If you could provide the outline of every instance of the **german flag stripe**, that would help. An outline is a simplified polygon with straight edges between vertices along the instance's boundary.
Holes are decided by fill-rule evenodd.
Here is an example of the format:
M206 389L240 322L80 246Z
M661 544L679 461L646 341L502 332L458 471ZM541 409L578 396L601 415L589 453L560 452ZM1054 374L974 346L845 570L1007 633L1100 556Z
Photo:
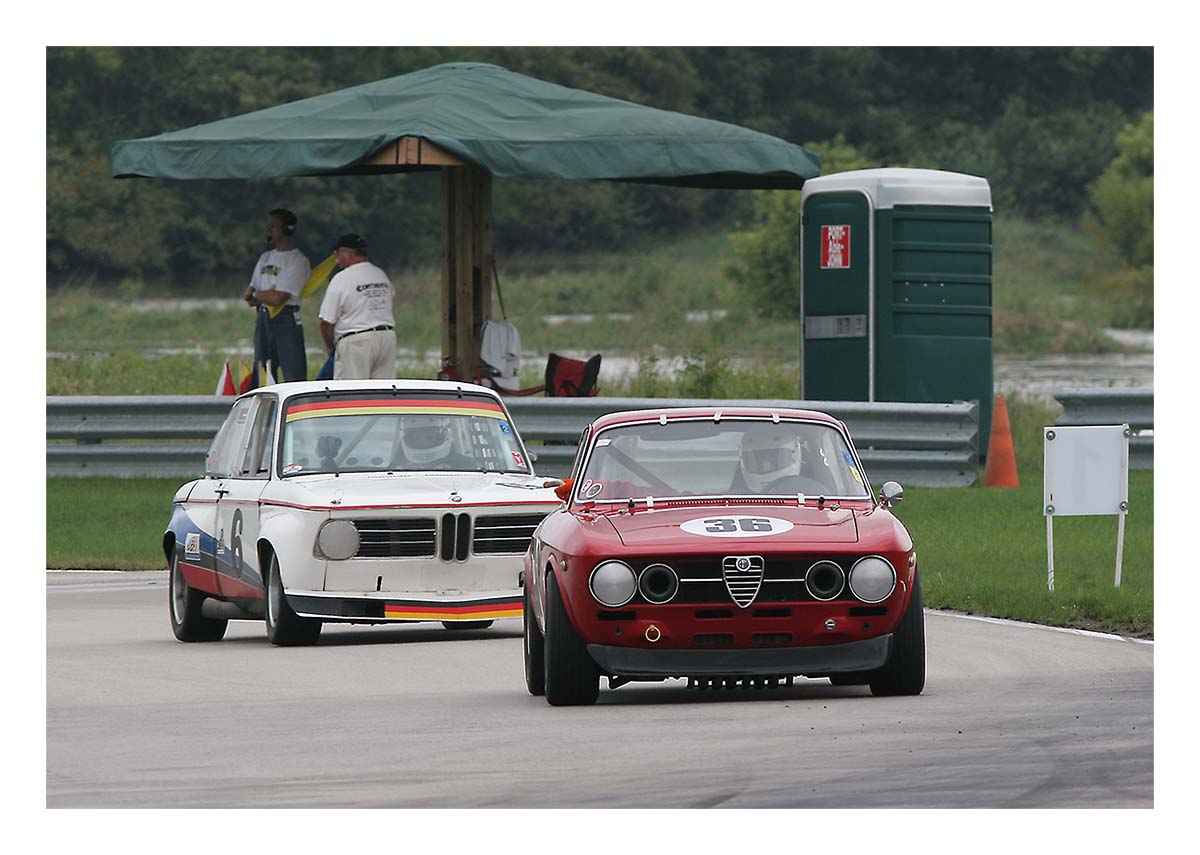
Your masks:
M385 604L384 616L388 618L438 620L471 620L519 617L523 614L523 600L515 599L510 601L468 604L459 606L436 604Z
M325 418L334 415L384 415L392 413L431 415L477 415L482 418L504 420L508 418L501 409L494 409L486 407L437 407L390 406L386 407L340 407L325 409L309 409L305 412L295 413L288 411L288 423L305 419Z
M459 409L487 409L502 413L502 409L498 404L480 399L465 400L437 399L344 399L325 401L316 401L288 406L288 414L313 410L326 410L344 408L373 407L401 408L414 407L443 407Z

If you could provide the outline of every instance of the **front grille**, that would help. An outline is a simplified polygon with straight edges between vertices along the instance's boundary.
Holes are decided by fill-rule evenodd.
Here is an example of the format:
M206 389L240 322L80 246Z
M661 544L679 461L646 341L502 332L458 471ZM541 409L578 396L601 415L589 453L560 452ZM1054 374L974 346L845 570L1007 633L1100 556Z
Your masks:
M534 531L543 518L544 514L523 514L517 515L481 516L476 519L473 550L474 554L523 554L527 549Z
M468 513L446 513L441 517L440 556L443 561L464 561L468 558L470 542L471 519Z
M359 548L354 557L365 558L414 557L431 557L435 555L436 537L436 524L433 518L406 518L402 519L352 519L359 536Z
M653 563L664 563L675 569L681 580L678 592L671 602L675 604L708 604L731 603L733 599L724 579L722 557L699 559L674 559L670 557L654 557L632 562L634 571L638 572ZM832 560L848 572L849 565L844 557L819 555L779 558L767 556L760 588L752 601L755 606L792 602L816 602L802 581L809 567L819 560ZM852 599L847 588L837 600Z

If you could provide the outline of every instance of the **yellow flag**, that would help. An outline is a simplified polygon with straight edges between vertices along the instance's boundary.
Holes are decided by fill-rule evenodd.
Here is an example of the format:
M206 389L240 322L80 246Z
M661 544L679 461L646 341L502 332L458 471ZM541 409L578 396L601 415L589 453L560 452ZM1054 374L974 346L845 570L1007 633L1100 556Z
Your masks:
M336 266L336 254L330 256L313 269L300 294L301 299L307 298L326 284L331 277ZM269 317L274 318L282 311L285 304L277 306L268 306Z

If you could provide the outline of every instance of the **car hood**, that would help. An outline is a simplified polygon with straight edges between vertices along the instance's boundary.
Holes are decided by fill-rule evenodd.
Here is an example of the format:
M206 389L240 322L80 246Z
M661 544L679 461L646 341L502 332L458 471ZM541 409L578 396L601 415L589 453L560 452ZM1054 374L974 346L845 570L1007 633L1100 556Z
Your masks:
M538 504L548 508L561 503L552 489L543 487L544 478L508 474L447 472L443 473L348 473L337 476L329 475L298 476L280 481L272 497L309 507L334 510L369 507L422 506L467 507L483 505L505 505Z
M858 538L855 510L849 509L829 510L812 507L756 506L695 507L647 510L637 510L632 513L610 513L606 516L626 546L656 549L701 549L722 547L739 542L785 547L797 545L856 543Z

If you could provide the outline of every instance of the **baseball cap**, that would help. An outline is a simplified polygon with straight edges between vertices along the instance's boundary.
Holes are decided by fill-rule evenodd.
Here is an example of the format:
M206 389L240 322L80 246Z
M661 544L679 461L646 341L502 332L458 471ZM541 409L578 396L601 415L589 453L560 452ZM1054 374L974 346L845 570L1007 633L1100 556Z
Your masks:
M366 238L354 233L348 233L342 235L331 249L335 251L339 248L344 247L356 250L364 250L368 247Z

